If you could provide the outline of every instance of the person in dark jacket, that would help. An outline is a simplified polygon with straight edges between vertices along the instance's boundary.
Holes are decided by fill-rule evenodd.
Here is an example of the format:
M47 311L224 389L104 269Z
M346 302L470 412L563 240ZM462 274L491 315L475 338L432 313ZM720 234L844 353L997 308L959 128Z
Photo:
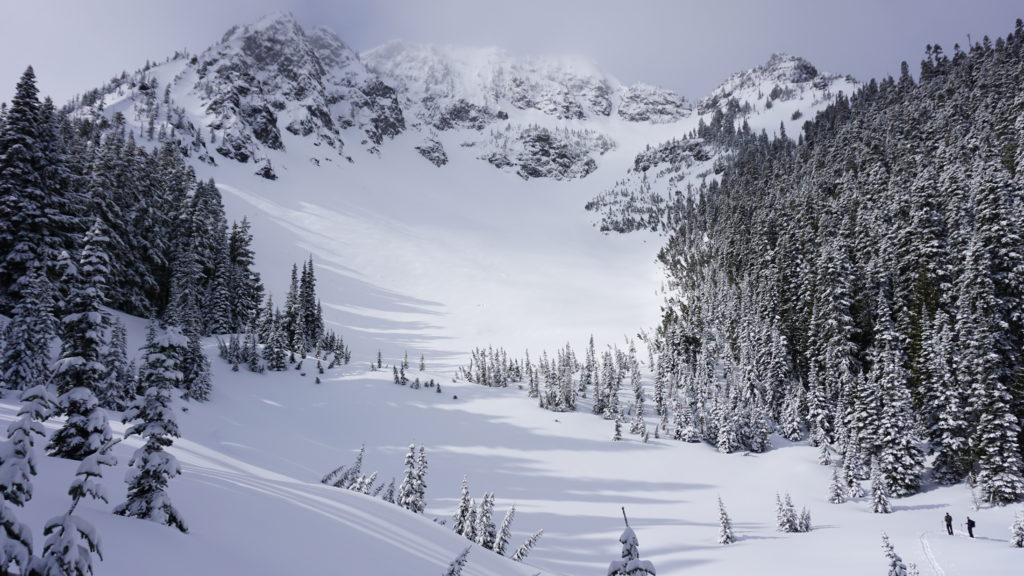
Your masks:
M975 521L973 520L972 520L968 515L966 524L969 536L969 537L974 538L973 530L976 525Z
M953 520L952 516L947 512L944 517L946 528L949 535L953 535L954 533L952 524Z

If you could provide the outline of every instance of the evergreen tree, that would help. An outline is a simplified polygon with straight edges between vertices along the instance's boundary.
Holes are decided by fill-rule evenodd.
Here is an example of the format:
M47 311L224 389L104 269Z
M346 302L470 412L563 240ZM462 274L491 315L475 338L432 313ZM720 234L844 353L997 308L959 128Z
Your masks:
M230 304L231 308L230 314L232 330L237 331L247 326L255 319L261 305L263 287L259 273L254 271L255 256L251 246L253 241L250 222L244 216L241 221L232 224L228 240L229 271L228 278L228 291L231 296Z
M924 457L915 444L915 425L911 398L907 385L908 376L903 367L903 357L898 344L895 326L889 316L888 300L884 295L878 307L879 324L876 328L876 345L875 362L868 385L873 385L878 388L882 406L881 416L875 437L880 445L878 461L879 472L892 496L901 497L914 493L920 488Z
M50 375L50 343L55 334L54 305L51 286L39 267L33 266L22 283L21 298L14 307L11 320L5 327L0 342L0 388L11 390L24 390L45 383Z
M443 576L461 576L462 570L468 562L468 555L472 548L471 546L464 549L449 565Z
M777 492L776 497L777 527L777 531L789 533L798 531L798 525L799 519L788 492L783 500Z
M398 493L397 504L415 513L422 513L425 508L425 493L426 487L425 478L427 467L425 452L422 446L417 456L415 444L411 444L405 459L405 474Z
M732 530L731 521L726 511L723 503L720 497L718 497L718 503L720 519L719 544L731 544L736 540Z
M497 536L496 531L496 527L493 521L494 497L494 493L485 493L476 514L475 535L475 539L476 543L488 549L493 547Z
M70 191L56 133L53 129L52 101L45 105L40 105L34 71L30 65L20 78L0 132L0 309L7 313L21 296L22 282L32 267L44 268L56 259L60 251L70 247L77 219L63 202Z
M92 562L92 553L102 560L102 554L99 535L94 526L82 517L73 514L81 499L87 496L105 502L107 499L102 485L96 481L102 477L101 466L116 466L116 458L106 453L110 445L88 455L81 461L68 494L72 497L72 504L67 513L48 520L44 527L44 535L47 536L39 562L34 568L37 573L47 576L89 576L93 575Z
M977 483L983 499L994 504L1003 505L1017 501L1024 495L1024 472L1018 439L1020 435L1020 424L1012 409L1014 401L1005 383L1009 369L998 352L999 328L992 323L998 308L993 280L984 272L990 268L987 256L981 249L978 238L974 237L968 247L967 266L961 278L960 314L958 318L963 364L960 378L973 382L971 411L977 421L971 444L977 459Z
M32 498L33 490L31 479L36 473L33 436L45 437L45 430L42 423L50 416L55 400L43 384L24 391L21 395L22 407L18 414L19 418L7 428L7 441L0 446L0 527L3 544L0 548L0 569L7 571L12 563L17 565L21 573L28 573L33 559L33 545L30 527L18 521L13 511L8 505L22 506Z
M496 538L493 543L492 550L499 555L504 555L509 543L511 539L511 528L515 515L515 505L514 503L504 516Z
M111 432L106 415L99 406L96 393L102 385L108 369L102 363L103 352L107 345L105 334L109 318L101 306L105 301L105 293L108 258L104 248L106 240L101 223L97 220L87 236L78 268L79 273L70 293L69 312L62 320L64 336L61 357L57 364L54 375L58 394L59 411L67 417L65 424L51 437L48 450L51 455L76 460L81 460L94 453L111 440Z
M100 389L99 400L102 407L118 410L124 410L133 399L135 386L132 372L129 367L126 348L127 344L127 335L125 327L120 318L115 318L110 334L110 340L102 360L107 369L107 374Z
M889 563L889 576L908 576L907 566L903 562L902 558L896 553L887 535L883 532L882 539L882 545L884 553Z
M1016 512L1014 521L1010 527L1011 536L1010 540L1011 546L1019 548L1024 548L1024 512Z
M461 486L459 505L452 519L452 526L455 533L464 535L468 528L467 523L469 519L471 509L470 506L470 494L468 484L468 477L464 476Z
M619 539L622 546L622 552L621 559L612 561L607 571L608 576L653 576L656 572L653 563L639 559L638 540L633 530L627 525Z
M840 479L840 468L834 468L832 478L829 489L829 493L828 502L835 504L841 504L846 501L847 489L847 483Z
M885 478L876 462L872 467L871 487L872 509L873 513L881 513L886 514L891 513L891 508L889 500L889 490Z
M539 531L531 535L515 552L511 557L512 560L518 562L525 560L529 553L543 534L544 530L539 530Z
M134 453L128 465L133 466L126 479L129 485L127 500L113 509L115 514L151 520L187 532L187 526L171 502L166 490L168 480L180 474L180 467L175 457L164 451L179 435L172 405L172 391L183 378L179 365L188 345L188 339L175 327L169 327L164 334L157 336L155 326L151 322L144 349L144 361L140 374L140 384L146 388L145 395L137 399L125 414L125 420L137 420L126 430L126 435L139 435L145 439L145 444Z

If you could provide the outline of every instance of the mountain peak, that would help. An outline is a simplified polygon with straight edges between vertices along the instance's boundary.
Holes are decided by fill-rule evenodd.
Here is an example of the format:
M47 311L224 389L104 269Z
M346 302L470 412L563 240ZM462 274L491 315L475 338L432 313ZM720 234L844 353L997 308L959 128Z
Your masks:
M829 95L841 91L851 92L859 86L856 80L849 76L821 72L806 59L785 53L773 53L765 63L744 71L733 74L700 103L699 112L705 114L717 109L725 110L732 100L742 110L755 110L759 108L771 108L773 102L809 99L810 102L831 100Z

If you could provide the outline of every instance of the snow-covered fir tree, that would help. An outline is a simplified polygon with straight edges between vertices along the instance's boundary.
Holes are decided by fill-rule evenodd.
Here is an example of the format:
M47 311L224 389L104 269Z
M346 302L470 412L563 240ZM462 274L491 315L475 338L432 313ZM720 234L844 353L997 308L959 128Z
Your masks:
M1011 546L1019 548L1024 548L1024 511L1018 511L1015 515L1014 520L1010 527L1010 542Z
M785 533L797 532L799 519L796 511L789 494L787 493L784 498L777 493L776 500L777 530Z
M735 540L735 536L732 527L731 520L727 513L720 496L718 497L719 519L720 528L718 542L721 544L732 544Z
M612 561L609 565L606 576L654 576L656 572L654 565L649 561L640 559L638 540L634 531L628 525L620 536L619 541L622 545L621 559Z
M451 524L453 531L457 534L464 536L467 530L471 508L470 504L471 500L468 482L468 477L464 476L461 486L459 504L451 520Z
M111 441L111 432L106 414L99 405L97 394L106 376L107 369L102 363L103 353L108 344L106 333L109 322L107 313L102 307L106 300L105 293L109 260L105 247L107 241L102 223L97 219L87 236L78 267L78 271L69 293L68 313L62 318L62 352L54 372L54 380L57 385L59 412L66 416L66 422L50 439L48 450L51 455L80 461Z
M829 488L828 502L835 504L841 504L846 501L848 490L847 482L841 477L842 469L840 468L834 468L831 481Z
M506 513L503 519L492 547L492 550L499 555L504 555L512 537L511 528L515 518L515 504L513 504Z
M56 333L52 287L39 266L32 266L21 283L20 298L14 306L11 319L4 328L0 340L0 388L11 390L23 390L48 382L50 372L50 343Z
M33 543L30 529L27 524L18 521L11 506L24 506L33 496L32 477L36 475L34 436L45 438L45 430L42 423L49 418L56 400L44 385L39 385L22 392L20 399L22 404L18 419L9 426L7 432L7 441L0 445L0 529L5 541L0 548L0 569L7 571L12 564L17 565L21 573L28 573L33 559Z
M474 530L476 543L485 548L492 548L497 536L495 524L493 520L494 504L494 494L490 492L484 494L476 513Z
M116 458L106 453L109 445L86 456L80 463L69 491L73 503L66 513L52 518L45 523L43 534L46 538L41 555L34 569L37 573L47 576L89 576L93 575L92 558L93 553L102 560L101 540L95 527L83 517L74 514L75 509L82 499L86 497L107 502L105 491L98 481L102 476L102 466L116 466Z
M125 421L136 421L126 431L126 435L140 435L146 443L135 451L129 463L132 468L125 478L129 486L127 500L114 508L115 514L145 519L172 526L183 532L188 532L186 524L167 494L168 481L182 472L176 458L165 450L179 434L172 404L172 393L183 377L179 368L182 356L187 349L188 339L175 327L169 327L159 336L154 322L149 325L146 343L143 349L144 357L139 376L140 385L145 388L144 396L137 398L125 414Z
M888 576L909 576L908 568L900 556L896 553L886 533L882 533L882 546L884 554L889 564Z
M405 460L405 471L403 481L398 489L397 504L415 513L422 513L425 508L425 503L427 463L424 449L421 445L418 455L414 444L410 444Z
M882 513L886 514L891 513L891 507L889 499L889 489L885 478L876 462L872 467L871 484L871 497L872 511L875 513Z
M525 560L529 553L539 540L543 534L545 530L539 530L530 536L523 544L518 547L511 557L511 560L518 562Z
M472 548L471 545L462 551L449 565L447 569L443 574L443 576L461 576L463 568L465 567L468 562L468 556Z

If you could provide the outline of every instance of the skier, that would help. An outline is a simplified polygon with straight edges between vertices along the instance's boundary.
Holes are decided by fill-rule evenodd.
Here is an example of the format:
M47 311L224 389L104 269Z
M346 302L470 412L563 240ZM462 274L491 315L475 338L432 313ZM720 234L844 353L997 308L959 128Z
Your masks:
M968 516L966 524L969 536L969 537L974 538L973 530L977 523Z
M944 517L946 528L949 535L953 535L954 533L952 524L953 520L952 516L947 512Z

